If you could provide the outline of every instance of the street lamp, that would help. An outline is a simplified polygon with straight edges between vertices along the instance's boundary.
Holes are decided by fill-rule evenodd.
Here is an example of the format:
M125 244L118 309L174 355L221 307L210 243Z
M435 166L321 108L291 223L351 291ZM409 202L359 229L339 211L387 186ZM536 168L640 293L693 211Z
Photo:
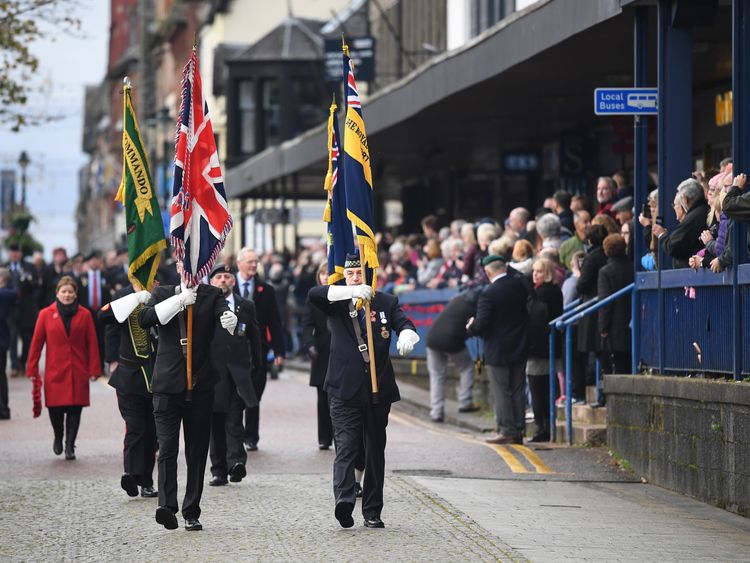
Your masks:
M28 155L25 150L20 153L18 163L21 168L21 181L22 193L21 202L23 207L26 208L26 170L30 162Z

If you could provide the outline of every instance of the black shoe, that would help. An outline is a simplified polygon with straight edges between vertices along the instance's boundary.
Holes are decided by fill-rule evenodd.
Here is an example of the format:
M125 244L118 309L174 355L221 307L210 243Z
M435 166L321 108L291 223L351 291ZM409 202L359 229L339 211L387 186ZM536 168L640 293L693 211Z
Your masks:
M178 524L177 519L175 514L172 510L167 507L160 506L156 510L155 516L156 522L162 525L169 530L173 530L178 528Z
M345 502L341 502L336 505L335 510L335 516L338 521L343 528L350 528L354 525L354 521L352 517L352 513L355 506L351 503Z
M384 528L385 526L382 520L378 517L372 517L374 518L365 519L364 522L364 526L370 528Z
M459 407L458 412L463 413L467 413L476 412L480 410L481 410L479 406L474 404L470 404L470 405Z
M355 497L357 498L361 498L363 493L361 484L357 482L356 484L355 482Z
M228 484L228 481L226 477L218 476L212 476L212 477L209 482L209 486L223 486Z
M121 476L121 488L127 493L129 497L134 497L138 496L138 487L135 478L131 475L126 473Z
M230 469L230 476L229 480L234 483L242 482L241 481L247 474L245 465L241 463L237 463Z
M152 487L154 486L149 486L145 487L141 487L141 491L140 493L141 497L146 498L154 498L158 497L158 491L157 491Z
M606 402L603 398L602 400L600 400L590 404L590 407L593 409L606 407Z
M8 409L4 409L0 410L0 420L7 420L11 418L10 415L10 410Z
M550 440L550 434L547 432L538 432L528 441L531 442L549 442Z
M438 416L431 416L431 421L435 423L443 423L444 421L444 416L442 415Z
M322 451L331 449L330 448L330 444L319 443L319 450L323 450Z
M58 438L56 437L53 442L53 451L55 455L61 455L63 451L62 437Z
M76 459L75 452L74 454L75 447L71 445L66 445L65 452L65 459L68 460L74 460Z
M244 443L245 449L248 451L257 451L258 449L257 444L258 443L247 440Z
M199 531L203 529L202 525L196 517L195 519L185 519L185 529L188 531Z

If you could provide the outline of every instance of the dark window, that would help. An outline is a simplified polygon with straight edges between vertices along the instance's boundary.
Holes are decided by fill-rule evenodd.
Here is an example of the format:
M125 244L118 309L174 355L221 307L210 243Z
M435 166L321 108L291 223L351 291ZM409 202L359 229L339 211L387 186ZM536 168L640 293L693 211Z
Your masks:
M274 79L267 79L262 82L263 89L262 96L263 118L263 146L269 146L278 144L281 140L280 125L280 106L280 93L278 80Z
M321 100L319 90L315 81L302 79L296 79L293 83L295 102L294 136L311 128L316 126L325 120L326 114L324 109L321 105Z
M255 152L256 148L255 128L256 118L256 107L254 89L254 84L252 80L244 80L239 82L239 97L240 129L240 149L243 154L251 154Z

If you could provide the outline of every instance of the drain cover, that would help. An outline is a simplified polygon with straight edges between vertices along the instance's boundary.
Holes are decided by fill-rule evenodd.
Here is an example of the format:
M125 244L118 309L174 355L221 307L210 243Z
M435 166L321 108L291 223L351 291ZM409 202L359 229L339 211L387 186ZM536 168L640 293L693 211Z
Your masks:
M453 474L451 470L435 469L396 469L391 472L397 474L413 476L431 476L435 477L440 476L449 476Z

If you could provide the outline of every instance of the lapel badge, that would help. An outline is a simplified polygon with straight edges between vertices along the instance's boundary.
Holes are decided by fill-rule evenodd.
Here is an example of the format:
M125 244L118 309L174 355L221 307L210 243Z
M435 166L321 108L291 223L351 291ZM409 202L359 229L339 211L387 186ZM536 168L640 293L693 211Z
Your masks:
M384 339L389 339L390 335L390 333L384 325L381 330L381 337Z

